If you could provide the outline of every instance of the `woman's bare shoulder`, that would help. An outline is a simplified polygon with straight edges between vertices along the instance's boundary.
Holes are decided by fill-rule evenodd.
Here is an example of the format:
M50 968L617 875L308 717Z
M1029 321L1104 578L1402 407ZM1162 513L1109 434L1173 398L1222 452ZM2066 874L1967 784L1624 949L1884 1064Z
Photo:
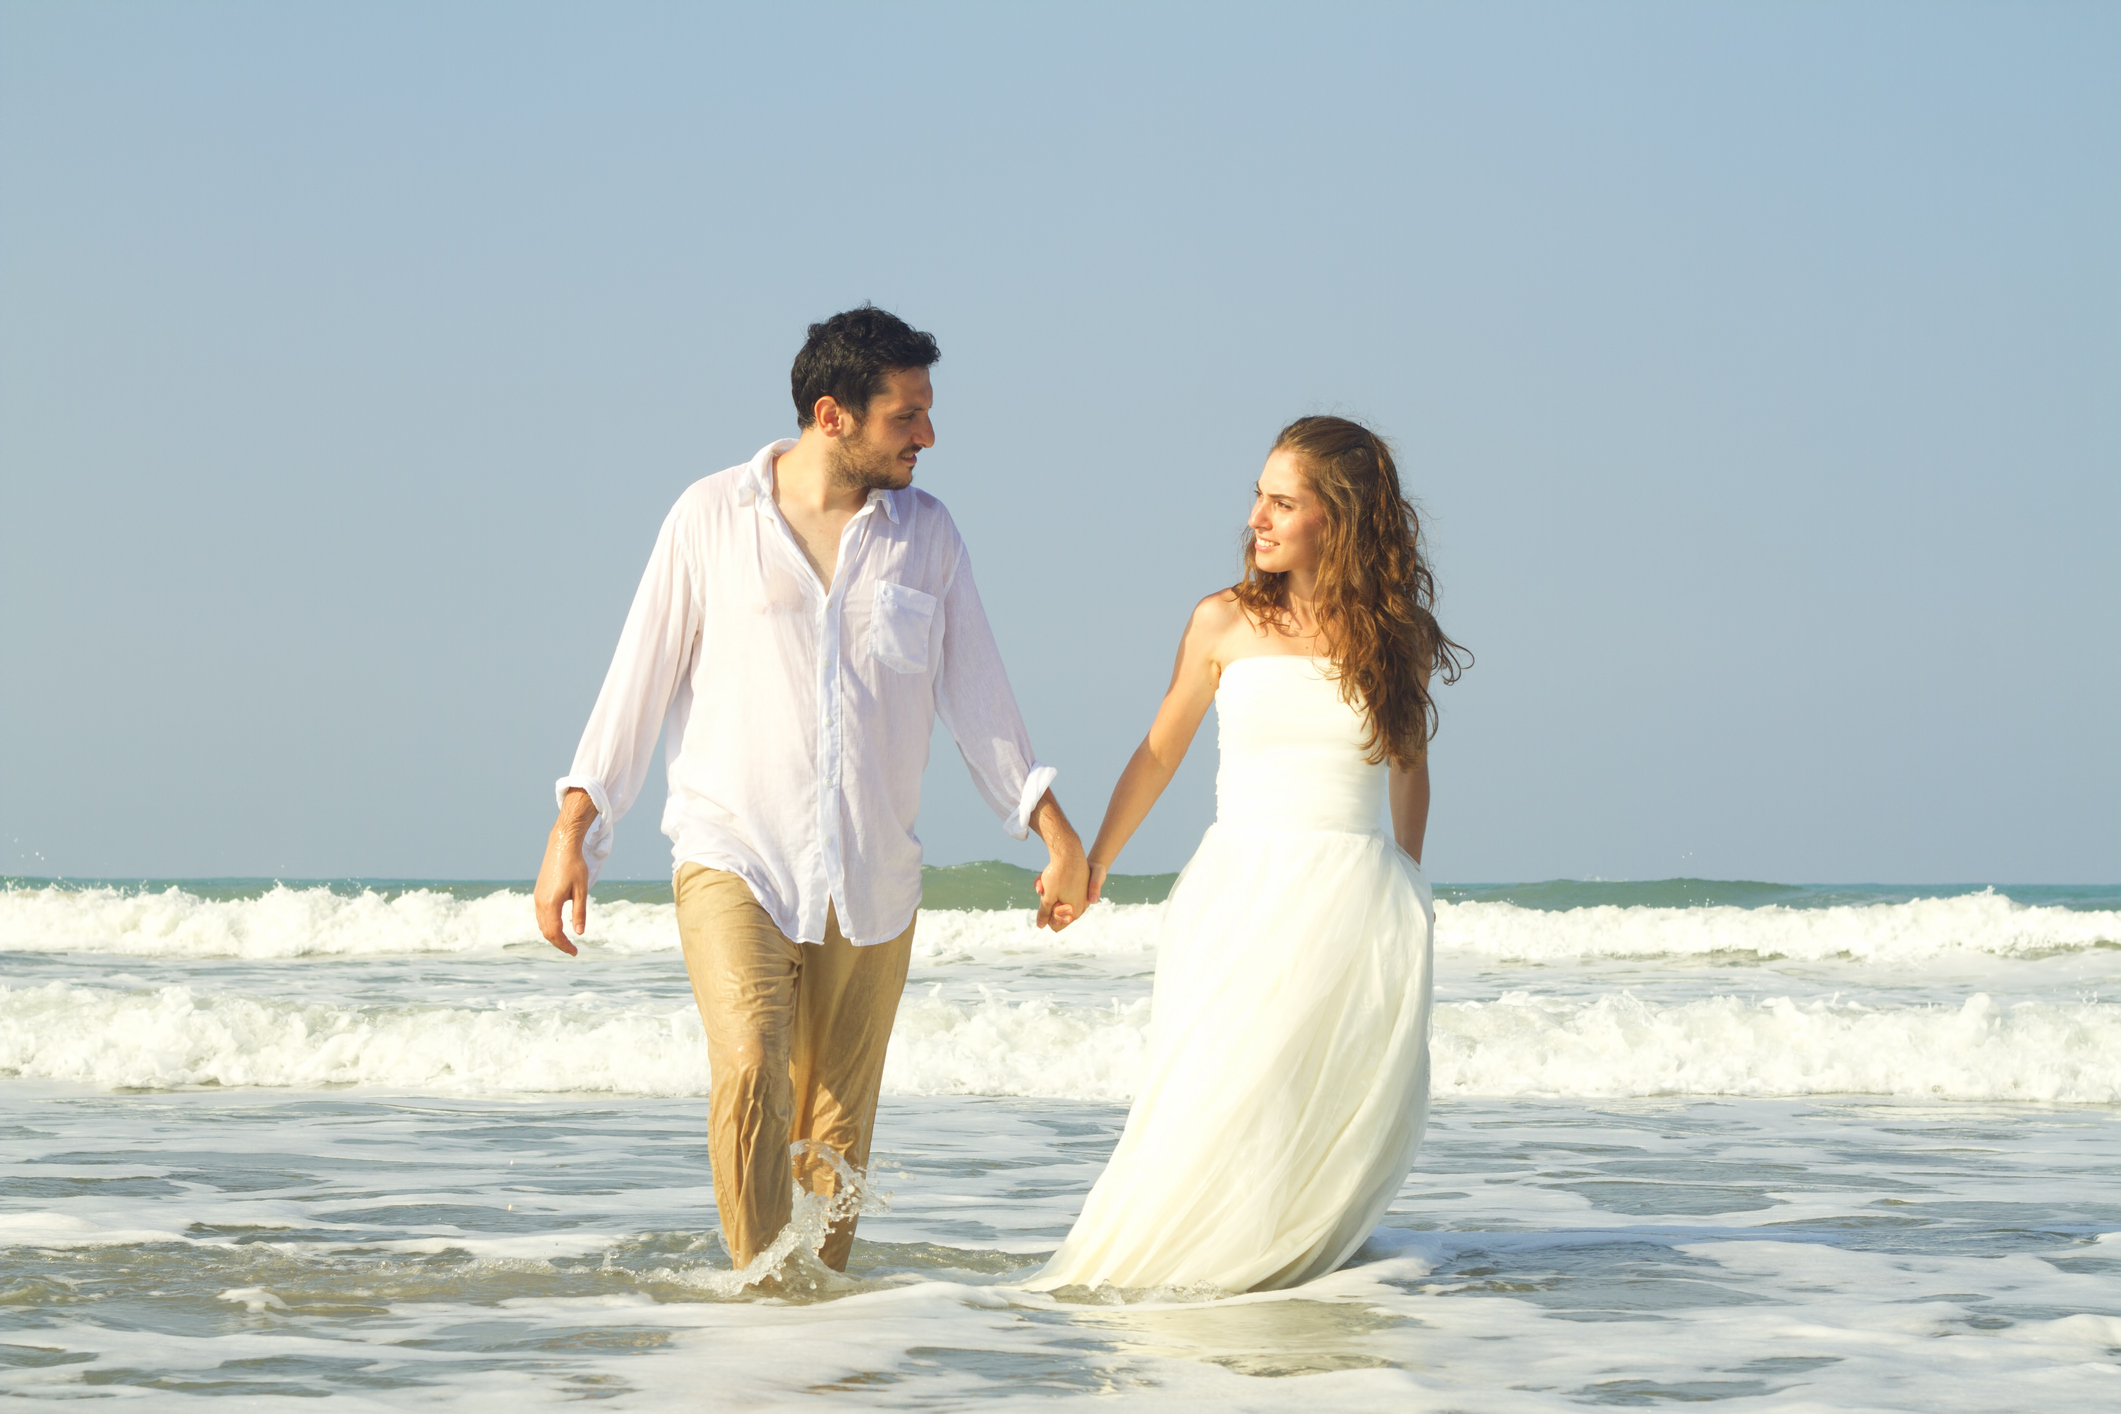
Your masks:
M1186 632L1187 651L1197 653L1210 662L1218 664L1243 651L1242 644L1258 634L1257 626L1231 589L1223 589L1204 597L1195 606Z
M1249 624L1249 620L1233 589L1223 588L1208 595L1197 602L1190 621L1195 628L1216 631L1225 631Z

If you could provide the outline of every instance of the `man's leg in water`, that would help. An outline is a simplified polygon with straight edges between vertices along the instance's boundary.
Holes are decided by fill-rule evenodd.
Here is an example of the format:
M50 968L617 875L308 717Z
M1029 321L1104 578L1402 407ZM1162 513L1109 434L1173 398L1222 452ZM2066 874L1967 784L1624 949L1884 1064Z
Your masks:
M790 1073L794 1107L788 1142L815 1141L829 1147L859 1172L868 1166L882 1072L894 1020L907 977L914 924L888 942L857 948L843 936L834 913L829 912L825 943L802 945L801 976L797 987ZM808 1191L824 1195L839 1192L840 1178L832 1165L812 1154L796 1160L795 1175ZM846 1269L857 1221L851 1213L835 1223L820 1252L821 1261L836 1271Z
M679 928L688 973L707 1036L711 1071L710 1158L724 1241L738 1270L748 1265L785 1227L791 1215L790 1130L795 1114L789 1073L804 949L781 934L740 877L689 863L679 870L674 887Z

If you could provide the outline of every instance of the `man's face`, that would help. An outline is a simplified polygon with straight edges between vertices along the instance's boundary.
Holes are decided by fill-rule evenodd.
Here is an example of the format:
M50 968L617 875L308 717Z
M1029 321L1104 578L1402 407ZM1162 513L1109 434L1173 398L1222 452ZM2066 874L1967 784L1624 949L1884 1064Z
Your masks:
M864 414L833 440L832 471L838 484L859 489L899 489L911 484L919 451L934 446L935 437L929 413L933 402L932 383L927 369L906 369L889 372L885 390L872 399Z

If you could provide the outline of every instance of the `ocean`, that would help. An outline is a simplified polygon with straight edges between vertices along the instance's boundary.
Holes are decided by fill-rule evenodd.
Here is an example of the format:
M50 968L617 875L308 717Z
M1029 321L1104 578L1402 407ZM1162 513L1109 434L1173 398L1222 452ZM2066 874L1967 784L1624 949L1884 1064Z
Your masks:
M678 954L668 885L600 886L581 959L567 960L534 936L524 884L8 881L0 890L0 1392L31 1400L247 1395L250 1409L604 1401L619 1409L1058 1409L1131 1397L1170 1410L1540 1410L1709 1404L1737 1410L2109 1410L2121 1406L2121 888L1820 886L1708 881L1562 882L1439 888L1433 1120L1417 1166L1382 1225L1348 1268L1295 1292L1213 1299L1192 1291L1066 1302L1015 1287L1063 1235L1118 1134L1141 1055L1164 877L1123 879L1080 925L1058 936L1032 928L1028 873L992 863L931 871L886 1077L867 1212L848 1275L806 1270L768 1293L736 1285L719 1241L705 1147L706 1050Z

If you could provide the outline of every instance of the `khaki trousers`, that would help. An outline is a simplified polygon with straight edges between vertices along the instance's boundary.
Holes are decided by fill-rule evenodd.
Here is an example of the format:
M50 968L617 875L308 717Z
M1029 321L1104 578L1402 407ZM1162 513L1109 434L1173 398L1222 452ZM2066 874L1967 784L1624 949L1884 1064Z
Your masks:
M909 967L913 925L887 943L857 948L847 940L830 910L823 944L798 944L780 933L741 877L689 863L677 872L674 893L685 962L707 1035L711 1070L710 1157L724 1240L738 1269L747 1266L790 1220L792 1184L800 1179L809 1193L837 1193L839 1174L821 1159L791 1160L791 1146L807 1139L827 1145L857 1172L867 1167L886 1048ZM819 1255L829 1267L845 1270L857 1222L851 1214L834 1225Z

